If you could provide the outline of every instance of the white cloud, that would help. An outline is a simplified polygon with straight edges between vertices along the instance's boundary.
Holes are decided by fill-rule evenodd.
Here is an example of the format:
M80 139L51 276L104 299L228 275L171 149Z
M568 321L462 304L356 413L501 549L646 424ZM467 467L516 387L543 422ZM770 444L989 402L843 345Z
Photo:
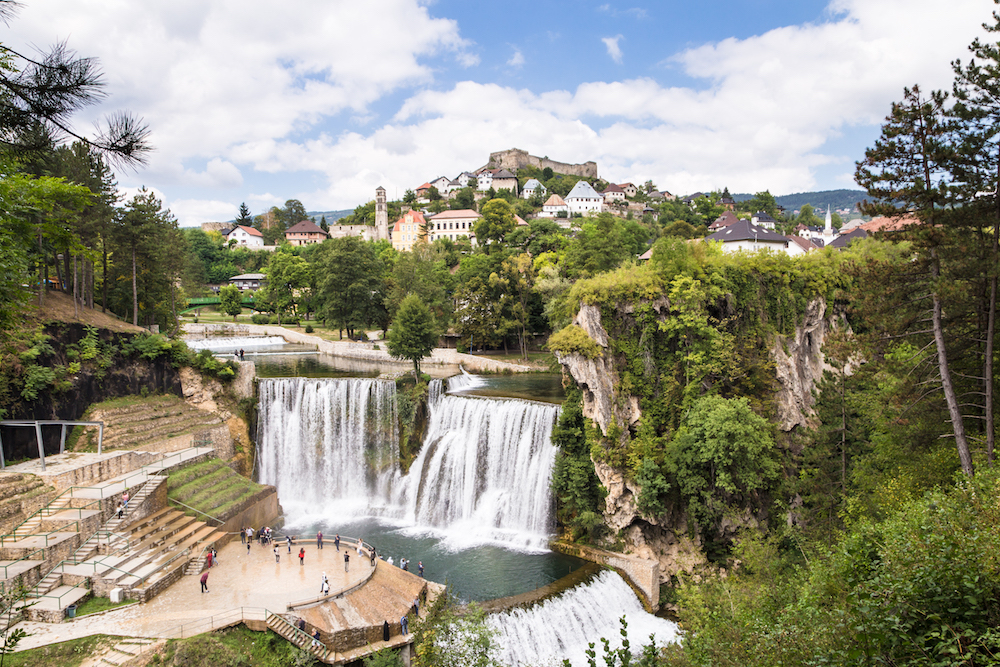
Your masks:
M211 200L184 199L174 201L170 209L177 219L180 227L190 227L197 226L204 222L223 222L235 219L238 214L238 207L234 207L231 202Z
M511 57L507 62L507 65L513 67L520 67L524 65L525 61L524 55L519 49L515 47L514 52Z
M609 37L601 38L601 41L605 44L608 54L612 59L612 60L618 64L622 64L622 52L618 42L624 37L620 34L613 37Z

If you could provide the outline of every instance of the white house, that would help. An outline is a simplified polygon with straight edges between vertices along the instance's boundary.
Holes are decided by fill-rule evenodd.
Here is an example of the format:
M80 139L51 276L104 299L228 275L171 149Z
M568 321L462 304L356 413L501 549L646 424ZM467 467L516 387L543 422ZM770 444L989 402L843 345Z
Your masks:
M752 251L770 249L775 252L787 253L791 242L786 237L753 224L748 220L742 219L708 236L706 240L722 242L723 252Z
M618 186L625 194L628 198L632 198L636 196L639 191L639 188L631 182L627 182L629 183L618 184Z
M238 225L225 233L227 242L235 240L237 245L252 248L264 248L264 242L262 233L255 228L242 225Z
M523 199L530 199L536 192L540 192L543 196L547 193L547 189L536 179L530 179L525 183L522 195Z
M751 222L756 225L770 230L774 230L777 222L774 218L764 211L758 211L751 216Z
M608 185L608 186L602 194L605 203L610 204L616 202L624 202L626 199L626 192L619 186L613 183Z
M485 170L480 173L477 178L477 189L481 191L486 191L492 188L497 191L504 189L510 190L517 194L518 187L516 175L505 169L494 169L492 170Z
M442 211L426 219L429 235L429 243L438 238L446 238L454 240L464 236L474 239L473 226L482 217L478 212L468 209Z
M560 212L569 215L569 209L562 197L557 194L553 194L543 203L543 210L539 212L538 217L543 218L556 218Z
M450 181L447 177L442 176L428 182L430 183L428 184L436 188L440 194L446 193L449 185Z
M590 184L583 180L581 180L574 186L565 199L570 215L578 213L583 214L591 212L601 212L604 200L601 194L596 191Z

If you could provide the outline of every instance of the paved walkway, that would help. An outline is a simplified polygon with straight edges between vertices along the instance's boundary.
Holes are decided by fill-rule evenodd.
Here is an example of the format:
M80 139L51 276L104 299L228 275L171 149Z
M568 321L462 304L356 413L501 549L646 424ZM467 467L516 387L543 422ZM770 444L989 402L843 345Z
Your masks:
M173 636L180 625L195 622L242 607L262 607L277 613L285 613L287 603L319 597L322 572L329 577L331 594L362 582L372 571L367 557L359 557L352 549L349 572L344 572L344 545L337 551L327 535L323 550L317 550L315 540L294 545L292 554L288 554L286 545L279 545L280 563L276 563L271 546L262 547L255 541L248 556L245 543L232 542L219 552L219 564L209 570L208 593L200 593L200 576L185 576L146 604L135 604L94 616L86 616L59 624L24 622L17 625L31 634L19 643L20 650L95 634L148 637ZM300 566L297 556L300 545L305 548L305 564ZM394 567L382 562L378 567Z

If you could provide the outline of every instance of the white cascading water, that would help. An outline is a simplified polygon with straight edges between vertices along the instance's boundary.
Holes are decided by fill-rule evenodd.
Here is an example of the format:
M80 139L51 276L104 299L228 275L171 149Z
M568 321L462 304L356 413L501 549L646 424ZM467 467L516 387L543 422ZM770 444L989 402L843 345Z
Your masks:
M559 411L558 406L513 399L492 399L444 395L441 380L432 381L428 398L429 416L427 434L422 449L405 476L392 464L398 456L395 407L395 383L377 380L284 378L260 381L259 477L262 482L277 485L283 504L302 507L306 513L350 512L358 516L380 516L420 530L431 529L446 535L450 544L459 547L490 542L525 548L544 548L553 527L550 477L556 451L549 438Z
M621 648L620 617L625 616L631 651L637 654L653 634L655 646L662 646L680 639L677 624L647 613L628 584L614 571L604 571L587 585L575 587L558 596L526 609L516 609L488 616L488 622L497 632L497 640L500 650L500 662L511 667L523 667L529 665L558 665L565 657L576 667L587 667L587 658L585 652L590 642L594 642L598 665L603 663L603 646L599 638L608 638L612 648Z
M278 487L282 500L306 508L324 508L329 511L366 512L371 499L386 499L398 454L395 382L373 379L327 379L285 378L259 381L258 471L261 481Z
M243 348L271 347L284 345L288 343L282 336L258 336L256 337L232 337L224 338L220 337L192 340L185 340L188 347L193 350L207 350L229 352Z

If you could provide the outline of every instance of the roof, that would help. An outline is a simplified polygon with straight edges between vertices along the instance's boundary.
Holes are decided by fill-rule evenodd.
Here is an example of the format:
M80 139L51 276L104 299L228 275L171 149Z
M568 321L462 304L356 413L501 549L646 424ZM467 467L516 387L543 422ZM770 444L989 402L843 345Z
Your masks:
M565 198L566 202L572 199L582 199L586 198L597 199L602 199L602 197L590 184L583 180L576 182L576 184Z
M393 233L401 231L401 225L405 223L408 224L415 224L422 225L426 223L425 219L422 212L418 210L410 210L405 213L393 224ZM410 220L406 220L409 216Z
M532 178L527 181L524 186L524 189L526 189L542 187L540 182L536 179Z
M425 182L425 183L417 187L417 190L428 189L432 186L429 182Z
M753 214L753 217L757 218L758 222L778 222L766 212L762 211L758 211Z
M545 201L544 206L566 206L566 202L564 201L562 197L557 194L553 194Z
M242 274L230 277L228 281L241 280L261 280L266 278L266 275L262 273L249 273L247 274Z
M228 231L227 234L238 229L242 230L252 236L257 236L262 237L262 233L258 230L254 228L243 225L238 225L233 229Z
M791 235L784 237L792 243L800 247L803 251L808 252L819 247L810 240L811 239L795 235Z
M509 171L505 169L501 169L493 171L493 178L500 179L511 179L516 178L514 174Z
M625 182L627 183L617 184L622 188L629 187L636 188L637 186L630 182Z
M754 225L747 220L738 220L737 222L723 228L707 237L708 240L721 241L725 243L741 241L754 241L758 243L780 243L787 246L788 239L781 235L758 226Z
M830 247L841 249L847 248L852 243L857 240L869 237L868 233L863 227L859 227L847 233L840 235L829 244Z
M440 220L478 218L482 216L475 211L470 209L460 209L458 210L446 210L431 216L427 219Z
M624 193L624 189L616 184L611 183L605 190L603 194L612 193Z
M688 203L692 202L696 199L707 196L701 192L697 192L687 196L682 199L682 203Z
M859 226L869 233L896 231L910 225L919 223L919 219L910 213L897 218L891 218L882 216L874 218L870 221Z
M740 220L732 211L725 211L707 228L712 231L713 231L725 228L734 224Z
M311 220L303 220L292 227L286 230L285 234L292 233L318 233L325 236L327 234Z
M652 254L653 250L651 246L649 249L648 249L637 257L638 260L643 261L651 259Z
M514 216L516 224L516 226L528 226L528 222L516 214Z

